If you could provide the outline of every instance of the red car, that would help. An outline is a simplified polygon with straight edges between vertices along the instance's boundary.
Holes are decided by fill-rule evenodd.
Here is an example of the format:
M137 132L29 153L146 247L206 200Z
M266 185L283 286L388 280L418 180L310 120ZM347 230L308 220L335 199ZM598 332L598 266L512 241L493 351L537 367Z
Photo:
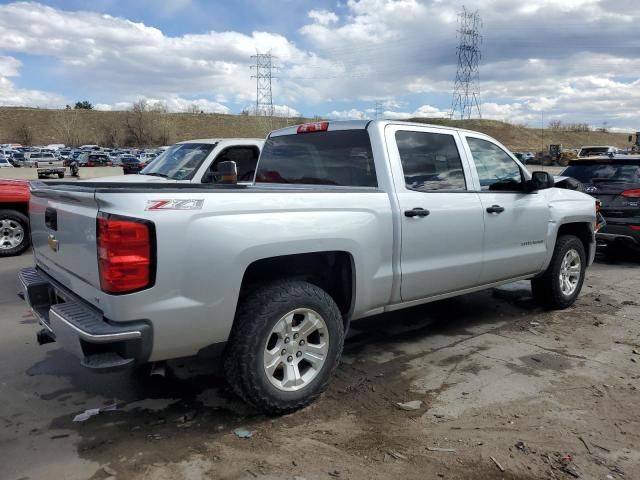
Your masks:
M28 208L30 196L29 182L24 180L18 180L0 179L0 257L18 255L28 248L30 241L29 229Z

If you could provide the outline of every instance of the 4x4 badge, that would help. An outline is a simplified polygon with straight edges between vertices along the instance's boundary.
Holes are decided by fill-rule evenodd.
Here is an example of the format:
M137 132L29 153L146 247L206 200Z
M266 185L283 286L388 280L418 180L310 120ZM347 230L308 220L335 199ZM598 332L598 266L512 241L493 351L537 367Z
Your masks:
M198 210L202 208L205 199L168 199L166 200L148 200L145 210L149 211L166 210Z

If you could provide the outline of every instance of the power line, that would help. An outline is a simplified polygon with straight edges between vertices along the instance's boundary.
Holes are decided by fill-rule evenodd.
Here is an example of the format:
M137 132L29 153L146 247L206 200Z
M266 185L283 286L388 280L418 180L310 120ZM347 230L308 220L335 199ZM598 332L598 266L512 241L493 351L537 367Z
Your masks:
M256 72L250 77L256 79L256 116L260 115L272 117L274 113L272 90L272 79L276 78L273 73L278 67L273 64L274 56L269 52L265 54L257 53L250 58L256 61L250 68Z
M459 44L457 48L458 61L450 117L455 118L457 113L460 119L470 119L473 110L477 110L478 117L482 118L480 103L479 78L479 62L481 58L480 44L482 43L482 36L479 32L482 22L478 12L468 12L464 6L462 11L458 16L458 34Z

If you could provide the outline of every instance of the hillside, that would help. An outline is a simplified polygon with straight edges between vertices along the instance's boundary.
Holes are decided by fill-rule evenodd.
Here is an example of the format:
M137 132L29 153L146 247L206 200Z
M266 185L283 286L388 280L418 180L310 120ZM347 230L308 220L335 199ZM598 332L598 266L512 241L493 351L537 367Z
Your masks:
M269 130L302 122L304 119L269 118L238 115L184 113L161 113L147 112L138 118L135 113L122 111L112 112L81 110L58 110L0 107L0 143L25 143L25 137L30 137L30 143L37 145L56 143L75 144L143 144L152 145L167 144L186 139L220 137L264 137ZM483 132L496 138L514 151L539 151L545 145L559 143L567 147L578 147L584 145L611 145L621 147L629 147L627 134L595 132L575 132L544 130L544 140L540 129L526 128L492 120L475 120L463 121L419 118L410 120L418 122L454 126Z
M628 148L632 145L628 142L628 134L624 133L600 132L575 132L547 129L543 131L539 128L529 128L518 126L503 122L491 120L468 120L428 119L414 118L409 121L451 126L473 130L480 131L497 139L513 151L539 151L551 144L560 144L568 148L575 148L586 145L608 145L623 148Z

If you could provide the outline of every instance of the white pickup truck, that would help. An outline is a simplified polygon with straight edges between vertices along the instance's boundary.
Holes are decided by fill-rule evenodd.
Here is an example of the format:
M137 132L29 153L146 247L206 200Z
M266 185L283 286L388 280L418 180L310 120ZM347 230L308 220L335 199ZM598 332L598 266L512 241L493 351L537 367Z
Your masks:
M565 308L575 301L595 252L596 202L586 194L554 187L553 178L546 172L529 173L500 143L480 133L444 127L388 121L314 122L272 132L267 139L252 184L129 183L33 183L30 210L35 266L19 273L23 295L43 326L37 337L42 344L55 340L77 355L85 367L104 370L193 355L219 347L227 379L242 398L271 415L289 412L307 405L323 391L338 365L348 324L357 319L530 278L534 296L550 308Z
M131 170L139 171L140 175L127 175L103 177L88 180L92 182L161 183L214 183L216 179L212 172L217 171L218 164L225 161L235 161L239 181L248 183L253 181L256 165L262 148L264 144L264 139L250 138L224 138L222 139L203 139L180 142L167 148L144 168L140 167L142 159L137 160L134 166L128 165L122 165L125 173Z

